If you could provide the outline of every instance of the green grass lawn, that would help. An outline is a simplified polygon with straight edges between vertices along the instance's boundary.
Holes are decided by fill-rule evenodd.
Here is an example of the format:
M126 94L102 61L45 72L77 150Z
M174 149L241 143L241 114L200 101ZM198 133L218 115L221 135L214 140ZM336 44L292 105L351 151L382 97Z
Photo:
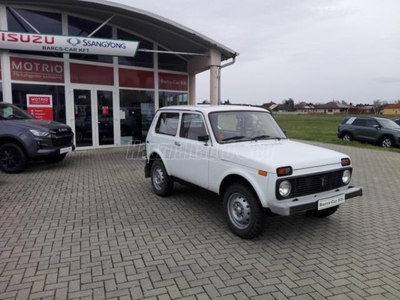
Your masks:
M295 139L328 143L346 145L364 148L377 149L388 151L400 152L400 148L384 149L377 146L355 142L345 142L337 137L337 128L344 118L349 116L343 115L273 115L274 118L278 123L282 129L286 131L287 135L290 139Z

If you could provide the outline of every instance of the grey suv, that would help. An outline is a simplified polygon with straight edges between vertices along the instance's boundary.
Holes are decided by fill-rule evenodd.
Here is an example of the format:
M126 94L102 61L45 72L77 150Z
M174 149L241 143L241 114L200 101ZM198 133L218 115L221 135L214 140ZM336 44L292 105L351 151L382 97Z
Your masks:
M400 126L393 121L388 119L375 117L353 117L349 118L346 118L338 127L337 137L345 141L355 141L366 142L379 145L388 148L400 145Z
M72 151L76 148L73 143L73 133L70 127L62 123L51 121L36 120L30 115L12 104L0 102L0 168L3 172L10 173L17 173L21 172L27 167L30 160L43 160L49 163L56 163L62 161L65 157L67 153Z

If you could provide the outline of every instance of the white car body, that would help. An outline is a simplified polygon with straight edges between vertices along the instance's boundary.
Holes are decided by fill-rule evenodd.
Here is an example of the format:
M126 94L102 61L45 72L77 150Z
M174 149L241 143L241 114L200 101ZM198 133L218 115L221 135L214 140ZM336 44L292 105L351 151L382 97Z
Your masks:
M166 107L158 110L148 133L146 143L146 154L147 160L146 177L150 176L151 163L156 158L162 161L169 177L175 180L187 182L201 187L223 196L223 189L230 180L241 178L253 188L263 208L269 208L272 212L282 215L289 215L295 212L314 209L320 200L329 199L335 201L342 196L341 204L346 199L362 195L362 189L358 187L349 187L349 183L334 187L333 189L285 199L277 199L277 181L287 179L336 172L346 169L352 170L351 165L342 166L342 159L350 159L347 155L330 150L289 140L285 137L224 143L218 141L210 120L210 114L218 112L229 112L236 111L269 113L263 109L257 107L230 106L184 106ZM201 115L204 121L208 137L206 141L191 140L180 136L183 113L192 113ZM179 114L179 124L176 133L171 135L158 134L155 130L158 118L163 113ZM277 168L291 167L292 174L285 176L278 176ZM322 181L329 180L329 175L322 175L321 180L321 185L328 184Z

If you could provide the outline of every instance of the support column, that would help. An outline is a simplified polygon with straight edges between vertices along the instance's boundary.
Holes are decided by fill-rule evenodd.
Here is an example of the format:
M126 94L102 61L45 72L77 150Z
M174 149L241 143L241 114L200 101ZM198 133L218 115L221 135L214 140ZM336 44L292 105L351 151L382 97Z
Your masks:
M215 49L210 49L210 104L213 105L217 105L218 103L218 98L219 82L218 78L219 74L218 69L220 67L221 61L221 53Z
M190 74L189 77L189 105L196 105L196 75L194 74Z
M210 104L213 105L217 105L218 103L218 66L210 66Z

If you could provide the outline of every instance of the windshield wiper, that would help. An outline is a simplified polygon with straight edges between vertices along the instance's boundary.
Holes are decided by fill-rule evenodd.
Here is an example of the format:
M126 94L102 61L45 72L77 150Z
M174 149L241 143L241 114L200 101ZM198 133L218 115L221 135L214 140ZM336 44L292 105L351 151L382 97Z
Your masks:
M245 138L245 136L231 136L233 137L228 137L221 140L222 141L226 142L225 141L237 140Z
M268 135L261 135L253 137L252 138L251 140L257 141L261 139L276 139L280 141L281 139L280 137L276 137Z

